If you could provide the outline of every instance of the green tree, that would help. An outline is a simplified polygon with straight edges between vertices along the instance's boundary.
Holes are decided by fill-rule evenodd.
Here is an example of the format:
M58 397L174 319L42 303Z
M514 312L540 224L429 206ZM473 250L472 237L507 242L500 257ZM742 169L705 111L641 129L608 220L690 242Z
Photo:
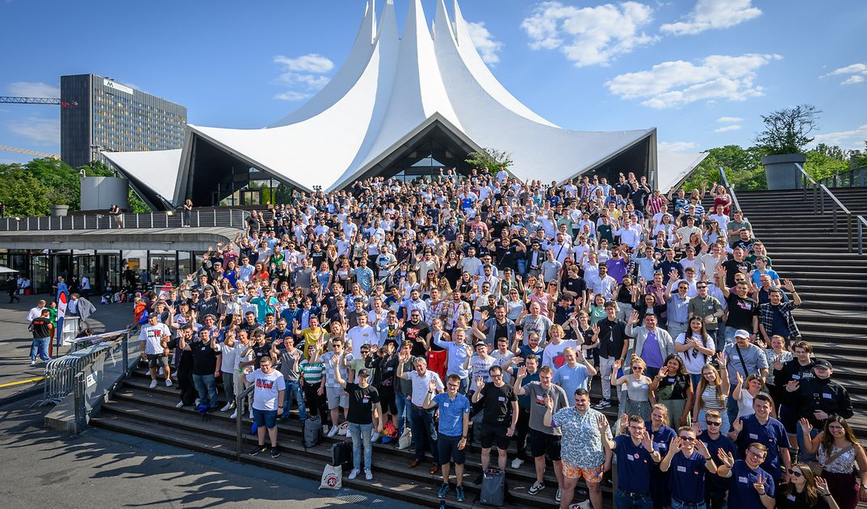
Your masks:
M48 203L45 197L50 190L22 166L17 164L10 165L0 165L0 201L5 204L7 216L44 216L48 214Z
M755 142L757 146L765 150L768 155L773 155L801 153L805 146L812 142L814 138L808 136L818 125L818 117L821 112L812 105L805 104L794 107L778 110L761 116L765 129L757 135Z
M850 166L848 159L842 157L843 152L838 147L834 146L829 148L837 150L826 150L830 147L819 147L806 153L807 159L803 169L814 179L818 180L833 176L838 173L847 171Z
M495 174L502 170L506 170L513 165L513 161L507 152L489 148L485 148L480 151L472 152L467 156L466 162L480 171L486 171L491 174Z
M709 156L703 161L692 175L684 183L681 187L688 190L701 189L703 185L720 181L719 168L724 168L729 184L735 187L735 191L740 190L750 191L766 189L767 185L766 179L761 162L763 151L756 147L743 148L737 145L729 145L722 147L714 148L709 150Z

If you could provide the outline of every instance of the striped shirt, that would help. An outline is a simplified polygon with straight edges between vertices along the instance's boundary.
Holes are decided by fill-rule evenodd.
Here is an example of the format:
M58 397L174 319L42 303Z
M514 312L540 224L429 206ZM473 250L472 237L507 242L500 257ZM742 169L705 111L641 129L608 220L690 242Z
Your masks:
M312 363L304 359L300 364L299 368L305 384L319 384L322 379L324 371L324 364L320 362Z

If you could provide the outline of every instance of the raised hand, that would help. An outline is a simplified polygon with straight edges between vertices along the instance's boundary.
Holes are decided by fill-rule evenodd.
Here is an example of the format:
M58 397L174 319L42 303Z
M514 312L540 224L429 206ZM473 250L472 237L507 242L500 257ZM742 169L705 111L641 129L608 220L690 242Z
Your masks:
M485 384L484 377L480 376L479 375L476 379L476 386L477 390L480 390Z
M774 370L778 371L783 369L784 365L784 364L781 359L781 356L775 356L773 362L773 366Z
M733 430L738 434L742 431L744 423L742 418L737 418L732 424Z
M815 477L815 481L816 487L819 492L821 496L828 496L830 493L827 483L822 477Z
M696 421L694 422L693 422L691 427L695 433L697 437L701 434L702 430L701 426L701 422Z
M521 366L518 370L517 373L517 377L518 379L522 379L526 377L527 375L527 369L525 366Z
M743 377L740 372L736 372L737 385L742 385L743 383Z
M645 429L642 434L641 441L642 446L649 451L653 452L653 446L651 438L649 432Z
M789 392L796 392L799 388L799 381L793 380L787 383L786 387L786 391Z
M671 442L671 450L676 451L674 452L679 452L683 449L684 442L682 438L678 436L678 437L673 438L675 439Z
M764 495L766 490L765 483L765 478L763 473L759 473L757 477L757 481L752 485L760 495Z
M710 454L705 443L700 440L696 439L694 443L696 449L699 453L700 454L706 458L710 458Z
M430 392L431 391L435 392L438 390L438 386L437 381L436 379L432 377L429 383Z
M633 311L629 318L628 323L633 325L638 323L639 321L639 314L637 311Z
M795 290L794 285L790 279L783 279L782 283L782 287L790 292L794 292Z
M609 426L608 418L604 415L599 415L597 418L597 423L601 434L604 434L606 430Z
M628 423L629 419L627 414L622 414L620 418L619 425L621 429L625 429L628 427Z
M809 421L805 418L801 418L799 422L802 430L805 437L810 436L810 434L813 428Z
M679 273L676 269L672 269L669 273L669 280L672 281L676 281L679 277Z
M546 395L545 400L545 405L548 410L552 412L553 412L554 406L554 402L553 397L552 399L550 395Z
M735 461L732 453L728 452L728 453L721 448L718 448L717 455L720 460L727 468L731 469L734 465Z
M720 352L716 354L717 361L719 366L721 370L726 368L727 363L727 359L724 353Z

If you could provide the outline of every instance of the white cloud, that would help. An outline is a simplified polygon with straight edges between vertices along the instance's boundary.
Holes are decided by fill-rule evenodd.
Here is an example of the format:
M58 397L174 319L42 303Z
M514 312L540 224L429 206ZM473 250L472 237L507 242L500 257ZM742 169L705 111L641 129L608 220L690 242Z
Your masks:
M681 152L694 149L697 147L697 144L693 142L659 142L657 146L659 152Z
M294 58L287 57L282 55L278 55L274 57L274 62L285 66L288 71L312 73L317 74L321 74L329 72L334 68L333 62L328 58L318 54L313 53Z
M318 54L313 53L294 58L278 55L272 61L284 67L284 72L277 78L277 82L290 87L290 90L275 95L275 99L290 101L300 101L311 97L313 93L321 89L331 80L326 74L334 69L334 63L328 58Z
M694 35L708 30L729 28L758 17L762 14L761 10L751 5L753 0L697 0L695 7L682 21L662 25L660 29L662 33L677 35Z
M654 66L649 70L622 74L605 83L610 92L624 99L643 99L642 105L656 109L674 108L699 101L713 101L717 100L740 101L764 95L762 87L755 84L757 70L770 62L782 59L781 55L759 54L746 54L739 56L711 55L701 60L696 64L680 60L663 62Z
M734 131L739 130L741 129L741 125L734 124L732 125L728 125L718 128L713 131L716 133L722 133Z
M865 81L865 76L867 76L867 64L859 63L851 64L851 65L836 69L834 71L819 77L822 78L833 76L848 75L848 78L841 82L841 85L851 85L861 83Z
M821 143L832 146L836 145L845 150L865 150L865 140L867 140L867 125L863 125L856 129L847 131L838 131L815 135L814 140L811 145L815 145Z
M558 49L578 67L594 65L607 65L619 55L628 53L636 48L656 41L658 37L646 35L641 29L649 25L652 20L652 10L649 6L635 2L625 2L618 5L610 4L581 8L564 5L557 1L548 1L537 5L532 16L523 20L522 27L531 40L530 47L535 50L546 49Z
M60 141L60 122L56 119L49 119L33 117L29 117L23 119L11 121L7 123L7 127L12 133L42 145L59 145Z
M298 101L304 100L310 98L312 94L294 91L289 91L283 92L276 95L273 97L276 99L293 102Z
M50 98L60 98L60 88L41 82L14 82L9 84L6 88L9 94L13 96Z
M483 60L486 64L493 65L499 63L500 59L498 54L501 50L503 46L502 42L495 39L486 27L484 22L467 22L467 27L471 39Z
M721 117L716 120L718 124L719 123L728 124L735 123L739 123L743 121L743 118L739 117Z

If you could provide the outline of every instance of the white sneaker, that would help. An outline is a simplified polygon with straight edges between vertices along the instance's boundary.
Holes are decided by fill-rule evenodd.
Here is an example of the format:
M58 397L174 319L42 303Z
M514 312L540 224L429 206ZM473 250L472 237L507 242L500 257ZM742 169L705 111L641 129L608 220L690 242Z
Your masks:
M158 375L161 376L162 376L164 372L164 368L160 367L158 370Z
M373 475L370 469L365 469L364 471L366 480L370 481L371 480L373 479Z
M349 428L348 423L344 423L340 425L338 433L341 436L349 436L348 433Z
M157 386L157 380L152 380L149 386L150 389L155 389Z
M238 415L238 411L236 409L230 417L230 419L236 419Z
M175 407L179 409L184 407L184 405L183 401L179 401Z
M359 471L358 469L354 469L349 473L348 478L349 480L355 479L359 473Z
M220 409L221 412L226 412L233 408L231 407L233 406L232 402L230 402Z
M30 363L31 366L33 366L37 364L37 361L36 360L32 360Z
M330 430L327 435L330 438L332 438L338 434L339 428L338 426L333 426Z
M511 466L513 469L517 469L521 467L523 465L524 461L518 458L516 458L512 461Z
M381 435L378 433L374 431L371 435L371 442L375 442L379 439Z
M170 379L166 379L165 382L166 387L172 387L173 383L171 379L169 378Z
M195 401L195 406L197 407L199 406L201 402L200 398L196 398Z
M322 428L322 432L323 434L327 434L329 431L329 426L327 425L323 425Z

